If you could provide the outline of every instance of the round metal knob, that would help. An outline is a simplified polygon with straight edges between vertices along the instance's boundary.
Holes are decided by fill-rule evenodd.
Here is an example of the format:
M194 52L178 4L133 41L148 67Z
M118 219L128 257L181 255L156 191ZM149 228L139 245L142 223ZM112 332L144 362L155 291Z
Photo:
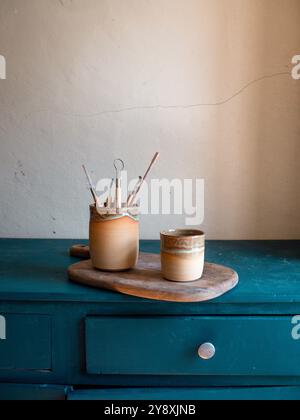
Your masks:
M198 354L200 358L204 360L208 360L212 359L215 355L216 354L216 350L213 344L209 343L204 343L206 344L201 345L198 351Z

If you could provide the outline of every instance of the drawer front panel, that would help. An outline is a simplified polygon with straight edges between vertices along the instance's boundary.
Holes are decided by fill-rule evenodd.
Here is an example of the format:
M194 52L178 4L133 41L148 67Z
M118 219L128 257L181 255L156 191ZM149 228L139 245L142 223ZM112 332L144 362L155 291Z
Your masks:
M86 319L86 346L87 370L89 374L126 375L186 375L281 376L300 376L300 342L293 339L291 317L157 317L145 318L91 317ZM209 360L202 360L198 354L199 347L205 343L212 343L216 350L215 356Z
M51 321L50 317L41 315L7 315L3 314L0 318L1 328L0 351L0 370L51 370L52 366L51 347Z

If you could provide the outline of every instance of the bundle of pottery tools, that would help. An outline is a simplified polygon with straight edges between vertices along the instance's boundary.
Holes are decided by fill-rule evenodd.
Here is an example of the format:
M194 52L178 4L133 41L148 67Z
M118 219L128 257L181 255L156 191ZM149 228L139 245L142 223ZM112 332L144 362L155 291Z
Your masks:
M126 202L122 203L122 172L125 168L124 160L118 159L114 160L115 177L111 182L108 192L108 196L103 204L100 201L90 175L84 165L83 167L93 199L94 203L90 208L90 251L92 263L94 268L105 271L120 271L127 270L134 267L137 262L139 254L139 206L137 201L142 188L159 157L159 153L156 153L144 175L140 177L133 191L129 193Z
M160 153L156 153L146 171L144 175L139 177L138 181L133 191L129 193L126 203L122 203L122 182L121 175L125 168L124 160L120 159L116 159L114 162L114 167L116 176L112 180L108 191L108 195L106 200L103 204L101 203L90 175L84 164L83 167L88 183L89 188L96 208L99 215L103 215L107 214L116 215L121 214L128 210L135 210L138 206L137 201L142 188L155 164L158 161ZM113 189L115 185L115 193L113 197Z

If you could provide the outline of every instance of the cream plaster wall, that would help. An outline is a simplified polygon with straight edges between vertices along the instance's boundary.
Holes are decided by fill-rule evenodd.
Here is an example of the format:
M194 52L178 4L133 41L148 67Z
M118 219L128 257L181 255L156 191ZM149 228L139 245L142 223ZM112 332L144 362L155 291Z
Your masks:
M152 176L172 178L204 178L206 183L205 216L204 228L210 238L225 239L300 238L299 162L300 158L300 82L291 78L291 58L300 52L300 0L0 0L0 54L6 57L8 78L0 82L0 237L87 237L89 195L81 171L81 163L86 162L98 178L111 176L112 159L121 156L126 161L130 176L139 175L155 151L162 151L161 161ZM183 225L185 218L176 216L147 216L142 219L142 238L158 238L159 229Z

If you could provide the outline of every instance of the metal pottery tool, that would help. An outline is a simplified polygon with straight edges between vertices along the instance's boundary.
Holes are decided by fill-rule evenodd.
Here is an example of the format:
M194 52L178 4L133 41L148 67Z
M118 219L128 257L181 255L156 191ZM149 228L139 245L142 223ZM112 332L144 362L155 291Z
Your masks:
M95 205L100 207L99 199L98 199L95 188L94 187L92 180L85 166L86 165L82 165L84 171L88 182L89 188L93 198Z
M130 199L128 197L128 203L127 201L128 206L132 206L136 200L137 197L141 189L147 178L157 161L160 155L161 154L157 152L151 162L145 174L139 182L136 188L136 191L132 194L132 198Z
M121 174L125 167L124 161L121 159L116 159L114 162L114 167L116 171L116 189L115 202L117 215L121 211L122 207L122 193L121 178Z

